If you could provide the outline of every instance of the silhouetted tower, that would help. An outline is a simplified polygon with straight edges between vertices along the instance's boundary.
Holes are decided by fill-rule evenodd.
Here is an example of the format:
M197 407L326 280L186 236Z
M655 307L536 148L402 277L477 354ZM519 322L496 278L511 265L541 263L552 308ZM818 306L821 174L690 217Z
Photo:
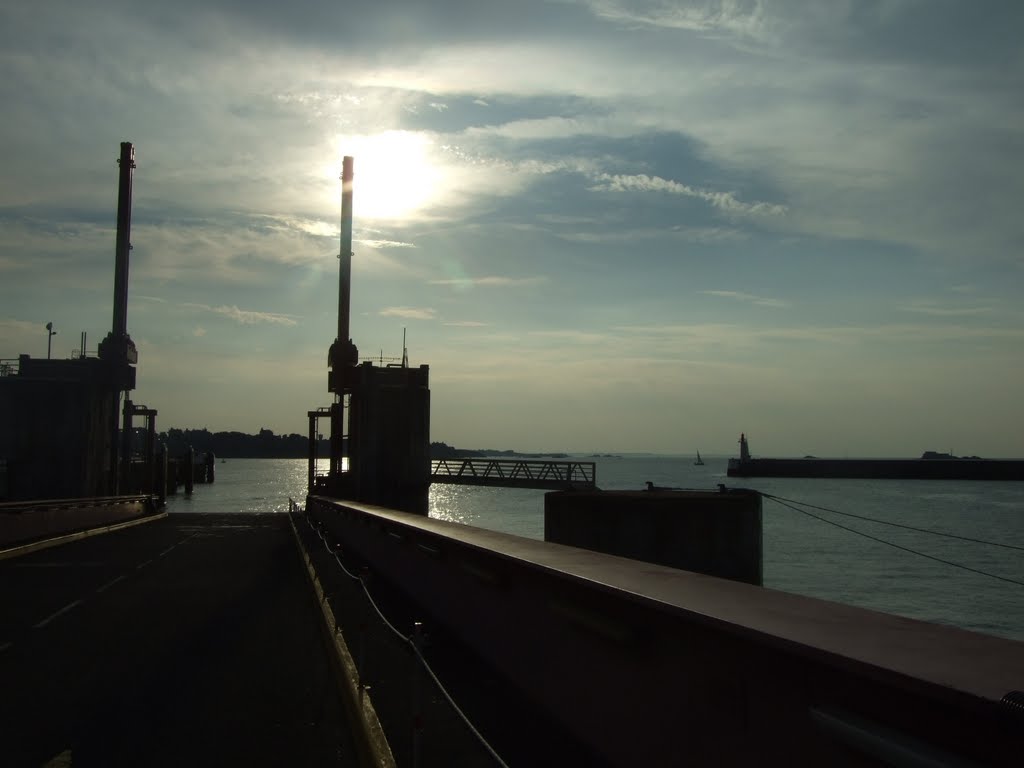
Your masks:
M359 363L357 348L350 337L350 312L354 174L352 157L343 159L342 181L337 334L328 352L328 389L336 399L327 411L310 411L310 493L370 503L425 514L430 481L428 365L410 369L404 349L402 365L375 366L369 361ZM317 418L330 417L330 464L327 476L316 476Z
M127 461L130 435L125 435L124 445L118 446L118 421L121 392L126 393L135 388L136 378L137 350L127 331L128 288L133 172L135 168L134 148L131 142L122 142L120 146L117 224L115 251L115 276L112 330L99 345L99 356L109 367L112 385L112 407L110 428L111 442L110 493L118 493L118 465Z
M137 351L127 331L127 307L133 172L135 168L133 144L121 143L116 239L113 319L111 331L99 346L99 357L87 357L83 332L81 354L75 359L50 359L34 360L28 355L20 355L17 375L0 377L0 453L16 470L8 473L6 488L0 487L0 496L15 500L89 497L152 491L155 485L154 474L155 410L133 405L126 396L122 413L121 395L135 389ZM147 419L145 460L136 464L134 473L129 473L129 451L133 415ZM123 412L124 426L119 430L119 418Z
M330 475L338 475L348 470L343 465L346 452L345 410L348 406L346 386L346 372L358 365L358 350L350 337L351 270L352 250L353 188L354 177L353 158L347 156L343 159L341 203L337 335L329 350L328 357L329 376L327 389L336 395L336 401L331 407Z

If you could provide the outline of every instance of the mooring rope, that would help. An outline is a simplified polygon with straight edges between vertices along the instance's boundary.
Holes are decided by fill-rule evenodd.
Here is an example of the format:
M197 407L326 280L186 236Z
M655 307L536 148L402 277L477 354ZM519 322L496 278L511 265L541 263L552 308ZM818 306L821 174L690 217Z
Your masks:
M791 499L788 499L764 492L760 492L761 496L780 502L784 502L839 515L891 526L928 534L965 541L1016 550L1024 552L1024 546L986 540L922 528L866 516L854 514Z
M770 494L762 493L761 495L783 506L818 520L891 547L960 569L984 576L1020 586L1024 586L1024 582L988 572L948 560L909 548L836 522L794 505L802 502L792 502ZM946 535L956 538L966 538L920 529L911 529L939 535ZM804 505L825 511L835 511L806 504ZM995 542L985 542L977 540L981 543L995 544ZM878 520L877 522L887 522Z

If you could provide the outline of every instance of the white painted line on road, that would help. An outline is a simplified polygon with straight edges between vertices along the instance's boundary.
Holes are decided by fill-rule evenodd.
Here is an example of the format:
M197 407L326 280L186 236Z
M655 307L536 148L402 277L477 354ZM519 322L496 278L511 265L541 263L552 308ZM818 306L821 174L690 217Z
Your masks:
M84 601L80 599L72 602L57 611L33 626L33 628L39 629L44 627L61 615L79 605Z
M13 647L14 643L12 642L5 642L7 643L0 644L0 653L1 653L7 650L12 647Z
M127 576L126 574L122 574L96 589L96 593L101 593L113 586L117 583L125 579Z
M136 566L137 569L141 569L145 567L153 562L153 559L150 559L141 563Z
M180 546L189 540L199 535L199 531L197 531L177 542L166 549L160 553L159 553L158 557L162 557L166 555L176 548L176 547Z
M72 764L72 751L68 749L63 752L55 756L41 767L43 768L71 768Z

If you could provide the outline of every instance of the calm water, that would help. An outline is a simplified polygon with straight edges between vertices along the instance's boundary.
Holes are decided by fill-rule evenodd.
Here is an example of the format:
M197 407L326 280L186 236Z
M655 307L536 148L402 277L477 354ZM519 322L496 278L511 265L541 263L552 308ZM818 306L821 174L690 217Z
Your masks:
M1017 639L1024 640L1024 586L976 574L888 546L807 516L764 499L764 586ZM641 489L648 480L660 486L712 489L719 483L750 488L826 508L937 531L1024 547L1024 483L994 483L970 481L918 481L725 478L726 458L705 457L705 465L697 467L686 457L628 456L619 458L581 459L597 461L597 483L603 489ZM169 512L286 512L290 497L302 502L306 492L306 460L230 459L216 466L216 483L197 487L191 499L180 495L169 500ZM543 539L543 491L434 485L430 497L430 516L537 539ZM1024 551L949 539L812 510L815 514L896 545L1024 583Z

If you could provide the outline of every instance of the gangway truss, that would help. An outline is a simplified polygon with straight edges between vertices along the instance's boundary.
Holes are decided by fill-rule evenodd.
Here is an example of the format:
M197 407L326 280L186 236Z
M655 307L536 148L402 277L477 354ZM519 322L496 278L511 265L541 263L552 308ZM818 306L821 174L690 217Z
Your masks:
M430 483L443 483L499 487L532 488L548 490L596 490L596 463L571 460L541 460L466 458L438 460L431 461Z

